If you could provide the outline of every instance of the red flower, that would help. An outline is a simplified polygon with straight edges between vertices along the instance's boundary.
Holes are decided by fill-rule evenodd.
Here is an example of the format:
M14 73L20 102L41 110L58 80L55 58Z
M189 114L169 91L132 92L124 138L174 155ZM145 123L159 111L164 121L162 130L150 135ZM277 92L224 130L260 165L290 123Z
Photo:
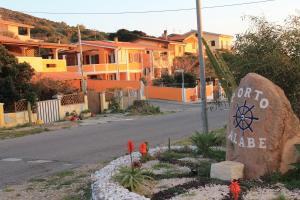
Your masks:
M128 140L128 151L130 155L134 150L134 143L130 140Z
M241 188L240 190L240 186L237 180L233 180L230 185L229 188L230 188L230 192L231 192L234 198L234 200L238 200L239 195Z
M140 152L142 155L146 155L147 153L147 145L144 143L143 142L140 146Z

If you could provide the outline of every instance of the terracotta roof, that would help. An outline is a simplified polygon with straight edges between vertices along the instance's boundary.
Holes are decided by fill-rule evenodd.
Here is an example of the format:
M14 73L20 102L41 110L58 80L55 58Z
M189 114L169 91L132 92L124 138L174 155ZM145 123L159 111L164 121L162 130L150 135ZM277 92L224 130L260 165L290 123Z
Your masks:
M0 36L0 44L6 44L30 46L37 46L47 48L55 47L60 48L58 47L65 48L71 48L76 46L68 44L51 43L39 41L23 41L18 39L5 36L1 35Z
M51 79L64 81L65 80L78 80L82 78L81 74L74 72L36 72L34 78L33 76L33 81L38 81L36 80L48 78Z
M0 19L0 24L11 25L21 27L33 28L35 27L30 25L19 23L17 22L4 20Z
M140 37L139 39L143 40L144 39L145 40L156 41L156 42L169 43L169 41L162 38L150 37Z
M196 30L192 30L188 32L183 34L171 34L168 36L168 40L175 41L179 41L181 42L188 37L194 34L197 35L197 31ZM210 35L214 35L222 37L228 37L233 38L233 36L229 35L215 33L209 32L204 31L203 34Z

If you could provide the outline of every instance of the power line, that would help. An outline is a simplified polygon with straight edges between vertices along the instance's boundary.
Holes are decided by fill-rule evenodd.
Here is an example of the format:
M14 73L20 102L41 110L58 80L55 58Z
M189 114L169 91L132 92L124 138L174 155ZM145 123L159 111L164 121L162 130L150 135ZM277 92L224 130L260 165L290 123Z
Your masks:
M36 11L19 11L21 12L33 14L46 14L53 15L51 14L68 15L114 15L133 14L139 14L158 13L172 12L189 11L196 10L196 8L183 8L181 9L174 9L158 10L138 11L132 11L112 12L56 12ZM202 9L207 9L220 8L229 7L246 5L257 4L263 3L277 1L275 0L263 0L259 1L253 1L241 3L228 4L202 7Z

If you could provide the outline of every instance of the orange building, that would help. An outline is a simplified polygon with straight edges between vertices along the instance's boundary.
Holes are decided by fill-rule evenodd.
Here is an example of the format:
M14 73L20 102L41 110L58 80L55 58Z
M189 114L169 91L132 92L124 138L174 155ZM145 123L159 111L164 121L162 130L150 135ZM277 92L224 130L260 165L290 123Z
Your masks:
M65 51L60 54L66 59L67 63L67 71L72 72L82 73L86 76L91 79L110 80L139 80L143 77L147 76L151 77L151 64L152 60L150 56L150 52L154 48L147 48L147 46L128 42L121 42L117 41L82 41L81 45L82 49L83 60L82 65L82 69L81 71L80 56L80 45L78 44L76 50Z

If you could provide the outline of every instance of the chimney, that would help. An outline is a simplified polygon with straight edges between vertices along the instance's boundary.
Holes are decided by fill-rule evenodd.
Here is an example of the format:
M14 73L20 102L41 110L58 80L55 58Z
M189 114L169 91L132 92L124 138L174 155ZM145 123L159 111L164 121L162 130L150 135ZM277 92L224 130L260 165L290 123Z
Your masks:
M167 40L168 34L167 30L164 30L163 37L166 41Z
M117 43L118 43L118 37L114 37L114 42Z

